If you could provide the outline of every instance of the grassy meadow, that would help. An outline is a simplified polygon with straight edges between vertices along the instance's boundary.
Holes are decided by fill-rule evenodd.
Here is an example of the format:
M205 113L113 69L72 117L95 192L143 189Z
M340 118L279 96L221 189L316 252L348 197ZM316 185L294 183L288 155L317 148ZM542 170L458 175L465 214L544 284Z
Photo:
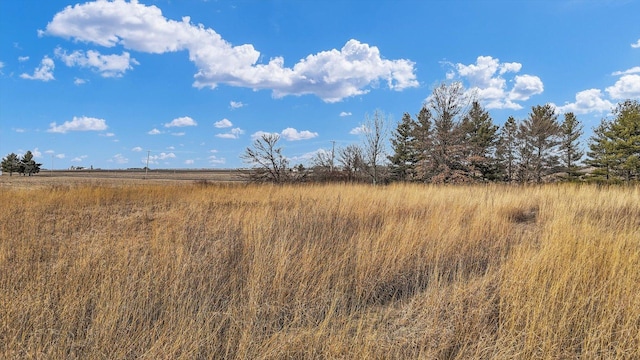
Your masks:
M531 187L504 186L340 185L282 186L208 183L132 184L114 186L93 184L0 188L0 358L11 359L335 359L475 359L640 358L640 187L605 187L562 185Z

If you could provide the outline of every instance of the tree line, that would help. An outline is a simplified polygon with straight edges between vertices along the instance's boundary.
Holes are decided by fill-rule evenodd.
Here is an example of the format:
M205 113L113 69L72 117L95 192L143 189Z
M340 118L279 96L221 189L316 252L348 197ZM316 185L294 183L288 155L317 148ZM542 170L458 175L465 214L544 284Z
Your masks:
M35 174L39 173L42 163L38 163L34 160L34 156L31 151L28 151L21 157L14 153L11 153L2 159L1 165L3 173L7 173L11 176L15 173L23 174L21 175L26 176L31 176Z
M301 165L292 168L278 145L279 136L275 134L264 135L247 148L241 158L253 168L248 173L249 180L274 182L305 181L369 181L373 183L400 181L431 183L456 183L501 182L536 183L555 181L581 181L628 182L640 180L640 103L636 100L628 100L618 103L610 119L602 119L584 148L581 142L583 126L573 112L564 113L561 120L552 105L534 105L527 117L521 120L509 117L502 126L496 125L487 110L466 91L460 83L443 84L435 88L415 117L406 112L393 131L388 129L388 118L380 111L375 111L372 117L367 117L362 127L364 136L362 143L317 152L308 169ZM386 153L387 143L391 150Z

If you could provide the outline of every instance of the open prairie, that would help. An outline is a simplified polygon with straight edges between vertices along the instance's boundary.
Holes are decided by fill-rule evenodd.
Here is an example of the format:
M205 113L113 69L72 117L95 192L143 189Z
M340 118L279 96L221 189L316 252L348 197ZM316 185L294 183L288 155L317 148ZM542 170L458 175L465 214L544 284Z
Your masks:
M119 181L116 186L100 181L37 183L14 179L0 187L0 358L46 359L120 359L124 358L195 359L222 358L240 359L327 358L389 359L640 358L640 187L608 187L557 185L530 187L503 186L329 185L279 186L191 181Z

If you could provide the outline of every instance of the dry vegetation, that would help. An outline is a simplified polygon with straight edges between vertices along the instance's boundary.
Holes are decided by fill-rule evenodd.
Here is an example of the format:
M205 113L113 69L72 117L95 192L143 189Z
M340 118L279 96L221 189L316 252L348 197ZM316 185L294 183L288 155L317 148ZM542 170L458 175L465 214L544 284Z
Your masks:
M163 359L233 358L242 359L353 358L387 359L522 358L640 358L640 187L602 188L569 185L533 187L485 186L453 187L402 185L376 188L362 185L264 186L196 183L104 186L95 184L0 188L0 358L105 359L136 358Z

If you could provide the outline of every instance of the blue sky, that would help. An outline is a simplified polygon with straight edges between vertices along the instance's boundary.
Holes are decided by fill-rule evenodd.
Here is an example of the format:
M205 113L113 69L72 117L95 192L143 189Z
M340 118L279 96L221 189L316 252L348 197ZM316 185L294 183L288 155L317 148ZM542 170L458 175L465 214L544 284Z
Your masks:
M294 164L305 163L318 151L330 148L333 140L338 147L362 141L358 130L368 114L380 109L395 124L405 112L417 114L433 87L443 81L460 81L475 92L497 124L503 124L507 117L525 118L532 106L553 103L560 114L572 110L584 124L586 135L621 99L640 99L640 0L555 0L507 1L459 0L408 1L176 0L102 1L22 0L0 2L0 156L32 150L44 168L62 169L77 166L114 169L144 166L149 153L151 168L232 168L245 166L239 156L262 133L279 133L284 153Z

